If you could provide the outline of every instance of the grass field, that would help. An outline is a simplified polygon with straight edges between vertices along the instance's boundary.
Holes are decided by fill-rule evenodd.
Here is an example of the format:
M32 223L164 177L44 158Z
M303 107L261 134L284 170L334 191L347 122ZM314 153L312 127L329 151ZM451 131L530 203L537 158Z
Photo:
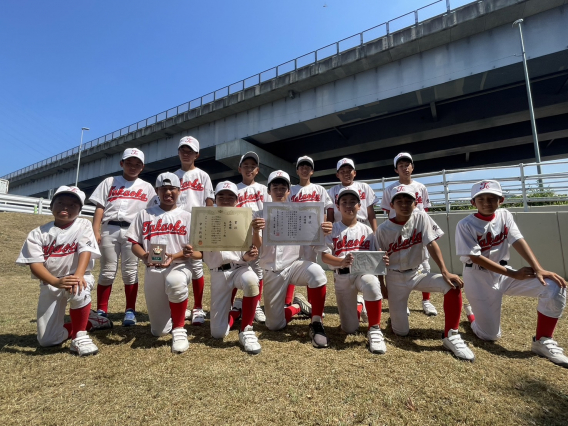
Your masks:
M261 325L254 325L263 349L259 356L246 355L239 346L237 331L232 331L224 341L211 339L207 320L203 327L187 326L191 348L182 355L170 354L170 336L157 339L150 334L143 292L138 297L139 324L125 329L121 325L124 302L123 285L119 278L113 289L110 306L114 329L92 333L93 339L99 347L99 355L83 358L69 355L69 341L60 347L39 348L36 339L35 311L39 292L37 282L30 279L29 269L14 264L22 243L31 229L50 220L50 216L0 213L0 424L123 424L239 424L374 424L476 424L529 424L566 425L568 421L568 371L532 354L529 346L536 323L536 301L527 299L506 299L503 308L503 339L497 343L483 342L473 335L463 314L460 329L476 356L474 364L458 361L441 348L442 315L430 318L421 313L420 293L414 294L410 301L411 334L403 338L393 335L388 324L388 301L383 304L382 326L387 340L387 353L381 356L368 353L364 326L357 335L347 336L340 332L332 280L328 286L325 325L332 347L322 350L314 349L308 339L308 320L294 320L283 332L271 332ZM555 337L568 350L568 329L565 319L561 319ZM433 293L433 303L441 311L442 297ZM205 303L207 309L209 298L207 279Z

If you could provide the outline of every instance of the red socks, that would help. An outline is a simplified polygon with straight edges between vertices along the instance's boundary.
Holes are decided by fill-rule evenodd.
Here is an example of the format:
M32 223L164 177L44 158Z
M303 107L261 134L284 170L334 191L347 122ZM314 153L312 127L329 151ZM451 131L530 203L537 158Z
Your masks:
M228 321L229 329L232 329L233 326L236 321L240 318L241 314L241 312L237 310L232 310L229 312Z
M430 300L430 293L428 292L422 292L423 301Z
M260 298L260 295L252 297L243 297L242 302L242 309L241 328L242 332L246 326L252 325L254 318L255 313L257 304Z
M457 330L459 329L459 324L462 308L462 294L460 289L451 289L444 295L444 299L443 306L445 318L445 323L444 336L447 336L450 329Z
M377 301L365 301L365 305L367 312L369 328L373 326L379 326L380 324L382 309L382 299Z
M108 313L108 304L110 296L112 289L112 285L106 286L100 285L102 284L97 284L97 310L101 310Z
M549 317L537 311L537 319L536 340L538 340L542 337L552 338L558 319L556 318Z
M288 306L284 308L286 323L289 323L295 315L297 315L301 313L301 309L294 306Z
M260 279L259 282L259 292L258 299L259 301L261 297L263 292L263 279Z
M285 301L285 305L291 305L293 302L294 295L295 289L295 285L293 284L289 284L287 288L287 291Z
M201 309L202 307L202 303L204 287L204 277L202 276L201 278L195 279L192 280L192 285L194 297L194 309Z
M357 312L358 320L360 321L362 311L363 307L363 304L357 303Z
M171 313L172 323L172 329L184 327L185 323L185 312L187 308L188 303L188 299L185 299L184 301L176 303L170 302L169 303Z
M70 309L71 327L70 338L75 340L77 332L82 331L86 331L92 327L88 320L91 307L90 303L82 308L76 309ZM70 328L66 327L69 331Z
M317 316L322 317L325 303L326 289L326 285L321 286L316 288L307 287L308 298L311 302L312 306L312 317Z
M67 339L71 338L72 333L73 331L72 327L72 323L65 323L64 326L68 333L68 335Z
M125 285L126 306L126 310L130 309L134 311L135 311L137 295L138 293L138 283L135 283L131 285ZM106 309L105 312L107 312ZM108 303L108 298L107 301Z

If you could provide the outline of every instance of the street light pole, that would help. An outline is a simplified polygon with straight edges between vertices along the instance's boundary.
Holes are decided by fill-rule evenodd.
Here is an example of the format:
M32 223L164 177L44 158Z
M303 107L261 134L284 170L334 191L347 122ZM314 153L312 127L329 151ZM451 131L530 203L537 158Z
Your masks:
M542 173L540 164L541 160L540 153L538 141L538 136L534 111L533 107L533 103L530 85L530 80L529 76L524 43L522 31L522 23L525 21L522 19L518 19L512 24L513 26L518 25L519 30L522 54L523 64L529 108L531 124L534 146L535 156L537 164L537 172L540 176ZM541 179L538 183L542 184Z
M86 130L87 131L91 129L84 127L82 127L80 144L78 154L78 158L76 174L76 179L75 186L79 185L78 184L79 169L80 165L81 153L83 136L83 132Z

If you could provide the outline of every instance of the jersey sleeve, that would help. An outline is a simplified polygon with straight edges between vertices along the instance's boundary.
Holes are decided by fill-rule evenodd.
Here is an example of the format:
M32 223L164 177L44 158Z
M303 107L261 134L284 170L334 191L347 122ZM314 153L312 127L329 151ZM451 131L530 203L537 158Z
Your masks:
M365 190L367 201L367 207L375 205L379 202L379 200L374 191L368 184L365 184Z
M144 211L140 211L136 216L134 220L130 225L126 233L126 238L139 244L143 246L142 230L142 226Z
M506 219L505 220L506 225L509 231L507 238L507 242L511 245L518 240L524 238L519 229L514 219L512 214L507 210L505 210Z
M23 245L20 253L16 261L16 264L23 265L27 265L33 263L44 263L45 261L43 254L43 247L40 228L36 228L29 233L26 240Z
M382 197L380 204L381 209L390 211L392 209L389 202L390 198L389 192L390 192L388 187L384 189Z
M475 232L471 230L464 218L457 224L455 237L456 253L459 256L477 256L481 255L481 248L477 240Z
M324 215L327 215L327 210L331 208L333 209L334 207L334 202L331 197L330 198L329 192L324 190L323 194L324 210Z
M312 246L315 252L320 253L325 253L332 254L333 242L332 238L332 234L330 234L325 236L325 245L319 246Z
M204 172L205 175L204 180L204 201L205 203L207 199L213 199L211 200L215 201L214 191L210 177L207 173Z
M429 215L425 212L421 212L422 219L424 222L424 230L423 245L425 246L430 243L440 238L445 233L441 229Z
M148 195L148 200L147 207L152 207L160 204L159 199L156 192L154 188L151 184L149 184Z
M423 206L426 210L427 209L431 207L431 203L430 203L428 190L426 186L424 185L422 185L422 190Z
M80 239L78 243L78 253L87 252L85 251L91 252L91 260L96 259L102 257L93 231L92 225L89 221L85 220L85 223L81 224L83 231Z
M108 196L108 190L109 192L108 184L109 180L114 178L107 178L100 183L92 194L89 200L95 205L99 204L105 207Z

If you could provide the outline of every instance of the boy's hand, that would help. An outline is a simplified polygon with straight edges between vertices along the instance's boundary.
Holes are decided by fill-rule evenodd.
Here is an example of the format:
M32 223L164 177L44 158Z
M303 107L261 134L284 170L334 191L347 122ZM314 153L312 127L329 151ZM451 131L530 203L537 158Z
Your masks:
M173 259L173 255L168 253L166 253L165 256L165 262L159 265L154 265L157 266L158 266L162 268L167 268L171 264Z
M327 222L322 222L321 227L324 233L324 235L328 235L331 234L333 226L334 225L330 222L326 221Z
M100 231L98 231L94 230L94 235L98 245L100 246L101 242L101 236Z
M80 277L73 275L63 277L59 278L53 285L54 287L64 289L68 291L72 294L79 294L87 285L83 277Z
M257 258L259 253L258 254L258 249L256 246L252 245L251 245L250 249L246 252L245 252L242 259L248 262L253 260Z
M511 277L515 279L520 280L530 279L535 277L535 273L532 267L523 267L517 270L511 270ZM544 282L543 285L547 285Z
M382 258L386 266L389 266L390 264L390 259L388 255L386 253Z
M543 280L548 279L549 279L555 282L558 286L562 288L566 288L567 287L567 283L562 277L555 273L550 271L544 270L537 270L534 275L538 278L542 285L547 285L545 281Z
M193 253L193 248L191 245L187 244L183 247L183 256L186 258L190 258Z
M149 261L149 254L147 251L141 258L141 259L147 267L151 267L155 265Z
M265 227L265 220L262 218L257 218L252 220L252 226L254 231L259 231L264 229Z
M461 278L457 275L453 274L446 270L446 271L442 272L442 275L447 284L451 286L454 289L461 288L459 289L463 288L464 284L464 283Z
M343 268L351 266L353 262L354 258L352 254L350 253L343 258L343 259L340 265L341 268Z

